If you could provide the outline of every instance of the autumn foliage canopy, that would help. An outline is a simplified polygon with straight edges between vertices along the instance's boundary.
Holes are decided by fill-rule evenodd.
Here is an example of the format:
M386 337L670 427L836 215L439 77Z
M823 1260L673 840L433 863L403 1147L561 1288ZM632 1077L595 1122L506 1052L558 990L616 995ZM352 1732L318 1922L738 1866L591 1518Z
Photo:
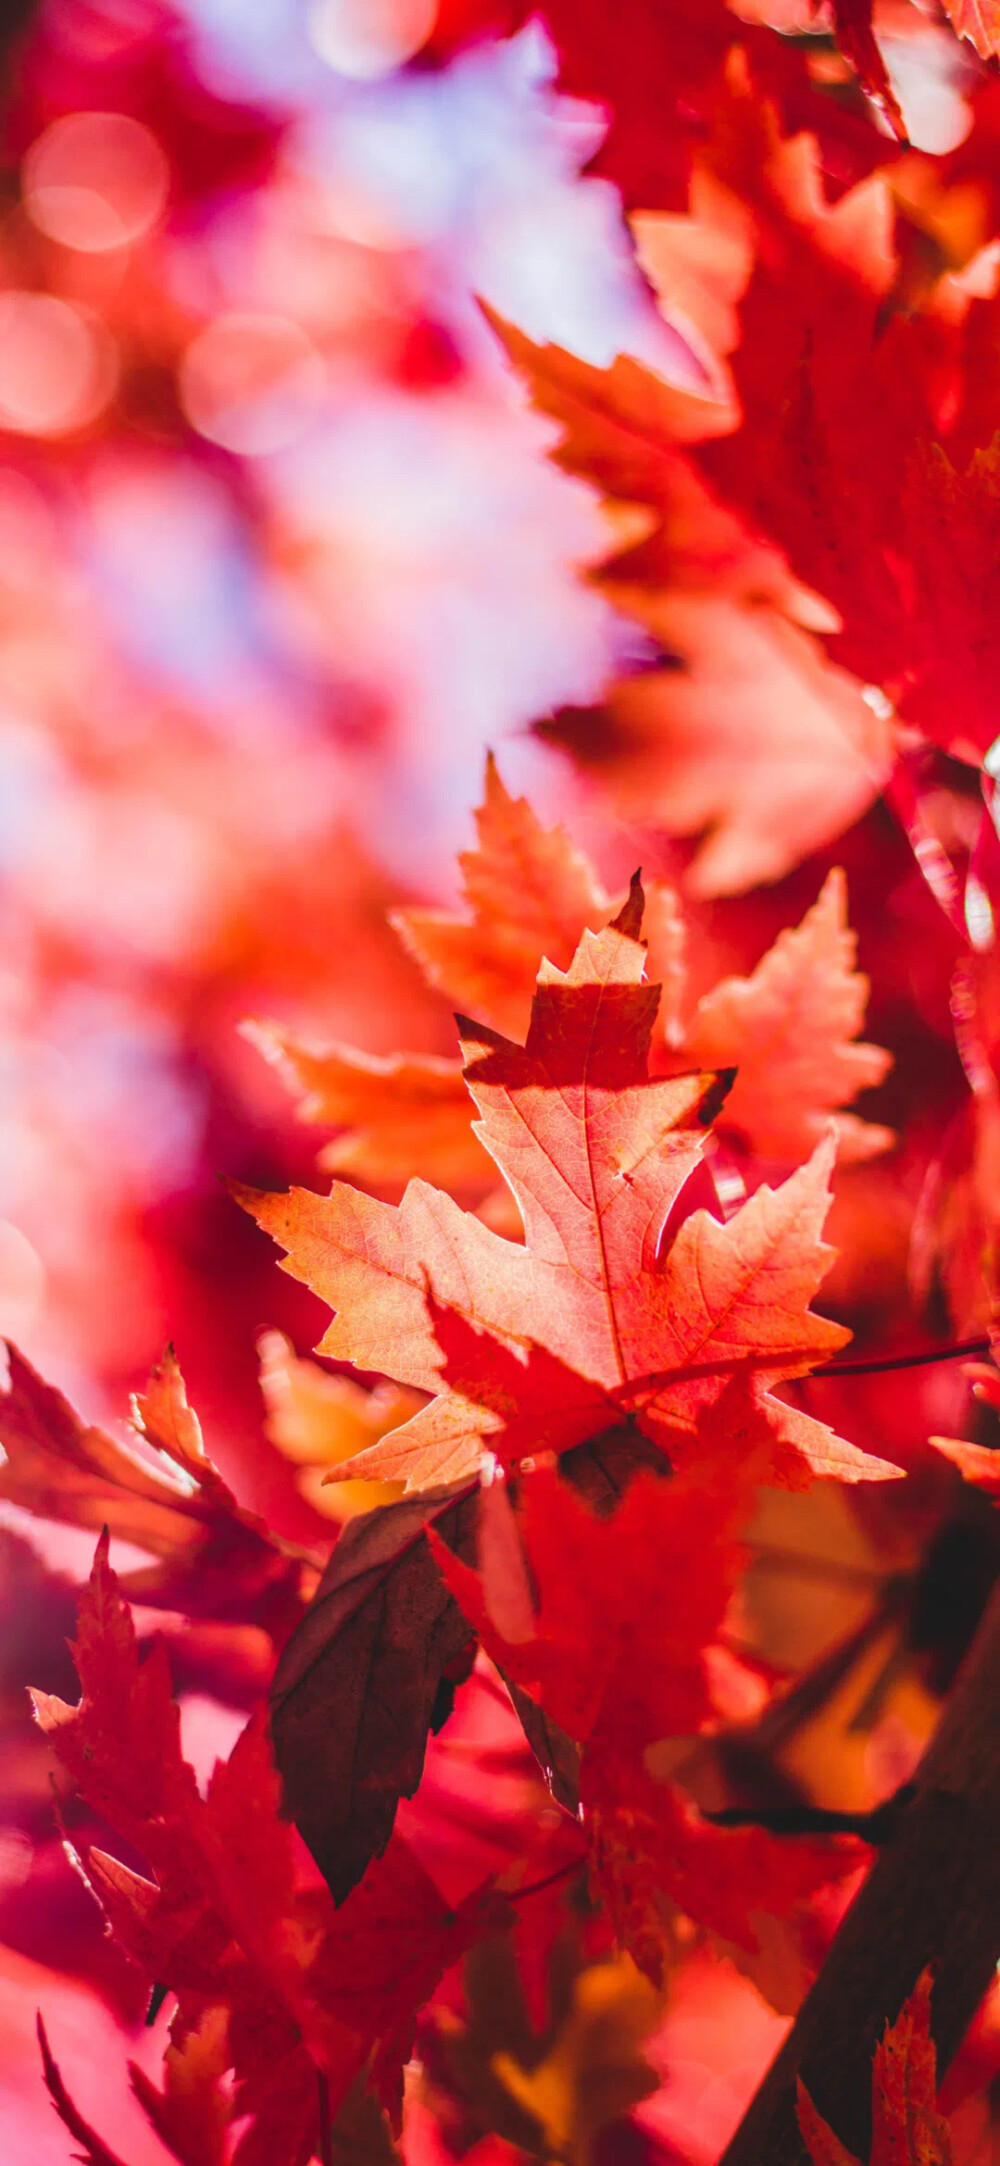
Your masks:
M453 2166L986 2166L1000 2140L1000 1455L1000 7L965 0L319 0L239 24L201 0L46 0L5 29L0 311L0 721L17 805L5 915L11 1094L2 1135L0 1520L5 1638L0 1743L0 2154L18 2166Z

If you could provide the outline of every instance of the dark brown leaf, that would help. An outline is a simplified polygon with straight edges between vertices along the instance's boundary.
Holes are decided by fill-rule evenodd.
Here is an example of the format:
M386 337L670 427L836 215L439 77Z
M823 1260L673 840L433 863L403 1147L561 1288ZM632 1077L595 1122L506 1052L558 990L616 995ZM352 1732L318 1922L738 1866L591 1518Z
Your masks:
M440 1577L425 1535L430 1524L459 1556L472 1561L478 1486L469 1485L394 1502L352 1521L337 1543L312 1606L281 1654L272 1690L271 1725L276 1760L283 1783L283 1810L297 1825L339 1903L389 1840L399 1798L413 1795L421 1776L427 1737L442 1681L471 1641L470 1627Z

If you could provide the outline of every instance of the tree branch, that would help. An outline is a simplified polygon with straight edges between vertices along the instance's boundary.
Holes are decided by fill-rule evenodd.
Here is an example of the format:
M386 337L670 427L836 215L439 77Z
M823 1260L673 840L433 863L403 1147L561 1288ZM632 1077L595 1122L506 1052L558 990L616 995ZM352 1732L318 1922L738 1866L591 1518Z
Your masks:
M795 2081L800 2074L818 2109L853 2153L867 2160L871 2141L871 2069L874 2051L887 2021L894 2021L926 1963L933 1967L932 2025L941 2076L947 2068L996 1970L1000 1949L1000 1588L998 1582L936 1732L916 1773L913 1796L832 1943L826 1963L719 2166L809 2166L795 2114Z

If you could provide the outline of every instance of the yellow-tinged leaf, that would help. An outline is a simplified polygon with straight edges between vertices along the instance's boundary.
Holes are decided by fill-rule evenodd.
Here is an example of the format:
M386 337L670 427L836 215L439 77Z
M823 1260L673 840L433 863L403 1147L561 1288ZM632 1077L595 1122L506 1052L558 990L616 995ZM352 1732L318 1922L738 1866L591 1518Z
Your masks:
M421 1403L419 1396L387 1382L369 1391L348 1378L332 1374L314 1361L298 1357L290 1340L276 1329L263 1333L258 1342L260 1384L267 1411L265 1431L270 1441L299 1468L298 1484L308 1501L324 1515L341 1521L390 1501L402 1491L392 1483L365 1481L331 1483L328 1478L334 1466L374 1444L413 1415Z
M493 2056L493 2071L515 2102L533 2116L541 2132L545 2156L573 2166L588 2166L594 2143L603 2128L656 2089L657 2079L642 2050L657 2025L661 2010L660 1997L626 1954L580 1971L575 1979L571 2007L546 2057L528 2069L507 2052Z

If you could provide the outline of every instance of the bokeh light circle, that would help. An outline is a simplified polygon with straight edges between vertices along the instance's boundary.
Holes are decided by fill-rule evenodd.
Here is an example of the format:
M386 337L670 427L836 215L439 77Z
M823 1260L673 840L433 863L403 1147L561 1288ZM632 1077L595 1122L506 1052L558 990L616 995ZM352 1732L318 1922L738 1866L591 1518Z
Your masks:
M438 11L437 0L311 0L307 21L310 41L317 54L340 74L355 80L377 79L407 62L426 42L434 28Z
M313 418L327 388L324 360L300 325L291 318L276 314L231 312L219 316L201 332L185 353L180 372L180 397L186 416L200 435L235 453L253 456L277 451L298 437Z
M55 436L85 426L101 412L114 390L117 374L116 353L104 328L86 312L53 295L13 288L0 293L0 426L24 435Z
M30 146L23 164L22 183L25 205L35 225L51 239L82 252L100 253L126 246L144 237L161 219L169 194L170 174L165 154L149 128L125 114L83 110L56 119Z

